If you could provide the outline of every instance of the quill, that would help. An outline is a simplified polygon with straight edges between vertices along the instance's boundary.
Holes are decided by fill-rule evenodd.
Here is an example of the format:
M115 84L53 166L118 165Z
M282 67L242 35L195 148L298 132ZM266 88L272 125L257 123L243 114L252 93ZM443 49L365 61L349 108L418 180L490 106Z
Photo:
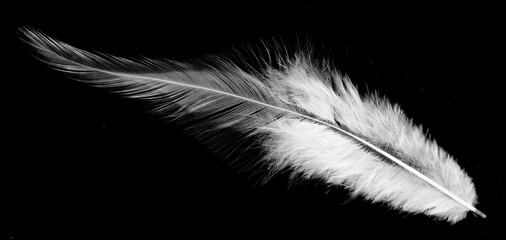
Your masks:
M475 188L470 177L464 172L451 156L424 135L420 127L415 126L404 114L399 107L376 95L362 97L348 78L341 75L326 64L315 64L307 55L299 54L289 57L279 54L275 55L278 67L269 66L266 59L264 71L246 71L230 61L217 57L209 58L197 63L183 63L169 60L129 59L81 50L51 38L33 29L20 28L21 39L35 50L38 59L75 79L97 87L106 88L116 93L148 102L165 118L190 125L185 131L206 143L210 149L223 153L234 151L239 147L240 141L227 135L227 129L233 129L248 137L258 137L266 152L259 161L267 166L272 174L287 168L308 178L317 177L328 183L349 189L352 196L361 196L373 202L385 202L392 208L414 213L421 213L454 223L462 219L471 211L485 218L484 214L474 207L477 202Z

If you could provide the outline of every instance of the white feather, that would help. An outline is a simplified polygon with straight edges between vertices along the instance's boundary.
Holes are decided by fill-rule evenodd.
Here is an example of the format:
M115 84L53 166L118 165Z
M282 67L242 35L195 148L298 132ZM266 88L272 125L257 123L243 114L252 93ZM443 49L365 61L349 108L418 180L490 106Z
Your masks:
M70 75L75 79L100 87L106 87L117 93L151 102L154 109L169 119L193 123L186 131L206 141L210 148L222 152L232 151L242 142L227 138L225 129L234 128L246 136L260 135L267 153L262 159L274 173L282 169L289 168L306 177L316 177L331 184L346 186L354 196L360 195L374 202L386 202L393 208L415 213L422 213L453 222L459 221L470 210L484 217L486 216L474 207L478 199L471 179L446 152L424 136L421 128L414 126L398 107L376 96L361 97L351 82L324 64L317 69L306 56L298 55L291 59L279 59L280 68L267 67L263 73L254 74L245 72L231 62L218 58L205 64L186 64L170 61L159 61L146 59L132 60L101 54L93 54L62 43L30 29L21 29L25 41L37 51L39 58L51 66Z

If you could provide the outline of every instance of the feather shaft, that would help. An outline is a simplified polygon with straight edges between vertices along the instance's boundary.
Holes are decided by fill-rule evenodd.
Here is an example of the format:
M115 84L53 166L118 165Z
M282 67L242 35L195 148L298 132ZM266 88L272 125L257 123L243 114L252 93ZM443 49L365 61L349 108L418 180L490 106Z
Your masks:
M90 68L87 66L82 66L90 69L108 74L115 75L119 77L134 78L156 81L200 89L225 95L247 101L260 105L289 113L318 123L334 129L373 149L373 150L386 157L390 160L404 168L408 171L442 192L462 205L483 218L487 218L485 214L470 204L446 189L439 184L405 163L395 157L363 139L343 129L315 118L296 112L275 106L252 99L232 94L225 92L193 85L170 81L164 79L117 73L94 68Z

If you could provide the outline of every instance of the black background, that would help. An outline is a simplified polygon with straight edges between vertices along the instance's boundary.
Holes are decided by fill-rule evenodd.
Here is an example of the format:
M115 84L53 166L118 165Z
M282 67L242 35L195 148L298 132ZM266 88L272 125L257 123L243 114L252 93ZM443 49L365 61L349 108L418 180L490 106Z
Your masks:
M3 79L3 138L1 216L6 223L5 239L264 239L415 238L504 238L504 179L502 166L504 159L503 74L497 74L501 67L500 35L505 29L494 6L369 6L351 7L333 2L275 5L271 3L204 5L200 3L153 5L148 4L112 6L90 2L77 6L19 4L13 7L6 39L11 40L4 47L9 61ZM454 226L423 215L412 215L392 210L381 204L371 204L359 198L349 201L345 190L327 186L318 180L290 182L287 172L278 176L264 186L259 186L255 178L228 165L198 142L181 132L178 125L168 124L147 113L140 102L119 97L75 82L37 62L17 39L15 30L20 26L33 26L51 36L78 47L127 57L141 56L184 60L208 54L216 54L260 40L281 39L289 45L297 39L310 39L317 53L332 60L340 71L349 76L362 92L375 91L399 104L416 124L422 124L434 139L455 158L474 180L479 198L478 208L489 216L486 220L471 215Z

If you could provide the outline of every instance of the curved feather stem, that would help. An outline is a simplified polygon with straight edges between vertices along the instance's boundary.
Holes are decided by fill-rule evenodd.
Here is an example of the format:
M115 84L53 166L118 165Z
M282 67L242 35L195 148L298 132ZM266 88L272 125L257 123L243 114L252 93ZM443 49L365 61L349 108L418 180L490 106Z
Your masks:
M201 90L213 92L251 102L260 105L289 113L297 116L302 117L337 130L340 132L369 147L378 153L384 156L408 171L412 174L426 182L446 195L456 201L482 218L486 218L485 214L470 204L448 190L423 174L406 164L400 160L379 148L365 140L351 133L333 125L312 117L306 115L268 104L248 98L213 89L187 84L151 77L147 77L122 73L117 73L78 64L91 70L99 71L104 73L126 78L137 78L154 81L195 88Z

